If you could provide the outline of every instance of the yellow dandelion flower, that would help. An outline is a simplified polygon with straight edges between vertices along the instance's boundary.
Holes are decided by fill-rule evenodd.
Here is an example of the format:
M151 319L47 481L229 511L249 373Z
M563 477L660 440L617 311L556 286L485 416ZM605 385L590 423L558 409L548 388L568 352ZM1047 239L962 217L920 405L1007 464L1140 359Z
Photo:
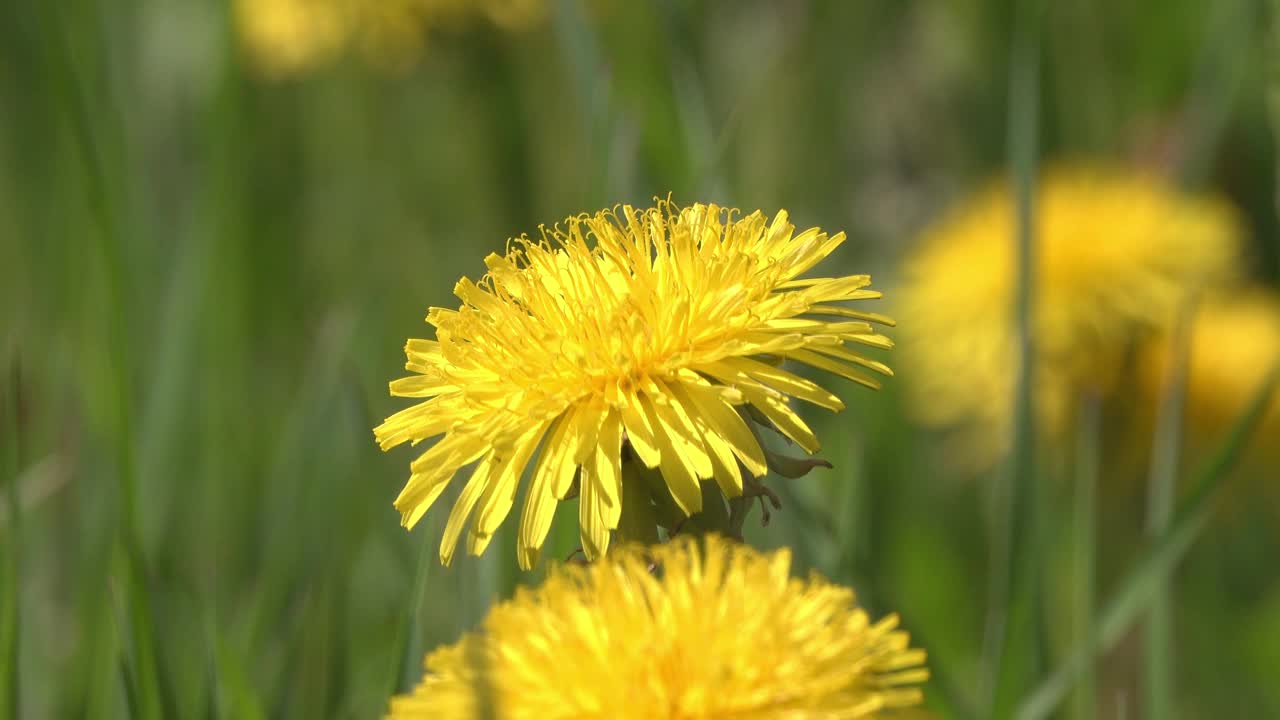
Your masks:
M1217 197L1184 195L1158 177L1116 169L1077 166L1054 169L1042 179L1035 205L1036 268L1033 315L1037 415L1049 435L1065 430L1076 398L1083 393L1105 393L1132 347L1146 333L1168 327L1190 290L1217 285L1233 275L1239 251L1241 228L1232 207ZM978 465L988 464L1007 448L1016 364L1013 309L1016 284L1013 199L1003 181L925 231L918 249L905 265L900 311L913 319L901 338L903 361L910 375L914 413L927 424L959 430L969 459Z
M1261 389L1268 375L1280 361L1280 298L1270 291L1252 290L1233 295L1212 297L1198 307L1191 326L1187 373L1185 410L1189 428L1189 440L1215 442L1233 425ZM1139 366L1146 407L1155 408L1166 378L1169 352L1167 340L1148 343L1141 357ZM1280 437L1280 399L1273 399L1254 438ZM1254 442L1255 448L1273 453L1280 450L1274 443Z
M257 64L265 74L280 76L294 74L331 60L349 46L381 64L401 65L417 55L428 33L434 29L459 27L473 20L484 19L504 29L515 31L533 25L545 12L545 0L236 0L236 20L241 36Z
M347 31L345 15L337 3L325 2L304 2L300 0L236 0L236 21L241 36L257 63L267 74L284 75L296 72L336 53L344 44Z
M713 535L701 542L685 537L658 547L617 552L601 563L558 568L539 589L518 591L515 599L492 608L480 631L427 656L425 679L412 692L391 700L389 719L479 718L483 708L502 720L574 718L714 720L718 718L878 718L922 702L919 684L928 679L924 650L912 649L894 614L874 622L856 605L854 593L814 575L806 580L789 578L790 554L785 550L765 554Z
M518 537L521 566L531 567L546 536L556 504L578 486L582 544L589 559L604 554L622 515L623 455L658 471L683 517L702 510L701 480L713 479L727 498L743 495L742 467L755 478L765 474L769 462L743 412L763 420L811 455L819 449L818 438L787 402L791 396L834 411L844 408L838 396L779 365L785 358L876 388L879 384L863 370L889 374L887 366L863 356L857 346L890 347L871 323L891 323L886 317L841 306L842 301L878 298L867 275L800 278L846 239L842 232L829 236L815 227L797 234L783 211L770 221L758 211L741 218L712 204L679 208L665 202L646 210L629 207L570 218L535 241L525 237L512 241L507 254L486 257L488 272L478 283L463 277L454 290L462 305L456 311L433 307L427 316L437 339L411 339L405 347L412 376L391 382L392 395L430 399L387 418L374 432L382 448L441 438L411 465L411 477L395 503L407 528L416 524L461 467L476 463L447 521L441 548L441 562L449 563L464 525L471 515L468 551L481 554L512 506L520 476L532 467Z

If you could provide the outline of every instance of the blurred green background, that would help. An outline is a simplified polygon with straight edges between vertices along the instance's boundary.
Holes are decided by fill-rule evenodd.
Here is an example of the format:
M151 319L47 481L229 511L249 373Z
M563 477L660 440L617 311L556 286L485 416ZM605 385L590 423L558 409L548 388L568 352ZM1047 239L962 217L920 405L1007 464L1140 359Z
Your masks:
M242 38L234 4L208 0L7 0L0 24L0 465L4 567L2 717L374 717L418 672L421 653L475 625L489 602L538 577L516 571L511 526L484 557L434 564L443 512L406 534L390 504L406 478L409 451L378 452L370 428L405 402L387 397L386 382L402 374L404 338L425 336L428 305L454 306L453 282L483 274L482 258L514 236L576 213L660 196L790 213L796 225L850 233L830 271L869 272L891 297L895 268L917 232L953 201L1007 168L1010 59L1018 9L1010 1L549 2L541 15L515 30L482 19L410 31L422 44L393 64L349 48L288 74L264 71ZM1232 197L1249 221L1254 278L1274 285L1280 273L1269 87L1280 78L1272 7L1248 0L1082 1L1048 5L1040 25L1039 142L1042 157L1111 157L1164 168ZM836 469L774 484L787 506L751 538L758 546L793 546L798 564L854 586L874 613L900 612L939 677L928 689L930 707L945 717L980 717L993 525L985 480L956 477L930 436L904 419L899 377L877 394L841 385L849 409L837 417L809 411ZM1235 502L1198 540L1175 577L1173 693L1180 717L1280 717L1280 525L1273 503ZM1046 483L1048 514L1038 551L1047 620L1013 695L1031 689L1076 643L1070 627L1069 489ZM1098 587L1102 601L1142 550L1142 503L1104 483L1100 491ZM1099 665L1097 707L1065 702L1062 717L1143 717L1139 632L1129 632ZM545 556L566 558L577 544L574 503L566 504ZM1280 470L1262 461L1249 472L1274 485Z

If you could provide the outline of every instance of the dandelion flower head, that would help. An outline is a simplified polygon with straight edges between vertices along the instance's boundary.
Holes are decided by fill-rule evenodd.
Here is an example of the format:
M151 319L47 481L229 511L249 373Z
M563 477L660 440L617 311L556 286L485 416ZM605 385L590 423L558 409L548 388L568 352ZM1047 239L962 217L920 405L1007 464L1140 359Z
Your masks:
M770 220L758 211L742 217L714 205L677 206L665 201L644 210L629 206L570 218L538 239L514 239L506 254L486 257L488 272L478 283L463 277L454 290L462 305L456 310L432 308L427 317L436 339L410 339L406 347L410 376L390 383L392 395L427 399L390 417L374 431L382 448L440 438L411 464L411 477L395 503L407 528L419 520L462 467L475 463L446 523L440 560L448 563L469 516L468 551L481 554L512 506L521 475L531 469L518 536L518 558L525 568L535 563L557 503L578 487L581 540L588 559L604 554L621 516L623 456L658 470L675 504L685 517L702 510L701 481L714 479L727 498L743 495L743 470L756 478L765 474L768 462L747 416L761 418L809 454L820 449L814 432L787 402L791 396L834 411L844 407L838 396L779 365L787 359L876 388L879 384L867 371L888 374L888 367L863 355L860 346L887 348L892 343L871 325L891 322L885 317L844 306L841 302L879 298L866 275L800 278L846 239L814 228L797 234L783 211Z
M1215 442L1233 425L1250 404L1280 360L1280 298L1270 291L1255 289L1226 295L1212 296L1197 308L1191 325L1186 382L1186 414L1192 437ZM1169 342L1161 338L1148 344L1140 357L1140 375L1148 409L1154 409L1162 392L1169 365ZM1280 399L1272 398L1256 437L1280 438ZM1275 446L1273 442L1254 444ZM1268 447L1273 453L1280 448Z
M1240 226L1232 207L1217 197L1185 195L1154 175L1097 166L1063 166L1043 176L1034 203L1034 291L1032 317L1034 338L1037 414L1046 433L1061 432L1080 393L1106 393L1138 339L1169 326L1191 289L1217 286L1233 276L1239 250ZM901 337L903 362L910 375L915 415L926 424L970 431L963 446L977 464L989 463L1006 448L1017 365L1014 309L1016 282L1015 212L1007 181L1001 183L960 207L924 233L917 250L905 265L900 312L913 320Z
M545 12L544 0L236 0L236 18L241 36L258 66L268 75L284 76L303 71L332 59L348 47L353 47L380 64L397 65L413 58L420 50L427 33L436 28L461 26L472 20L485 19L504 29L516 30L532 25Z
M629 548L597 564L561 567L539 589L518 591L515 598L492 609L480 631L427 656L425 679L411 693L392 699L389 719L481 718L481 706L502 720L611 718L621 720L714 720L720 718L878 718L922 702L920 684L928 678L924 650L909 648L909 638L892 614L874 623L856 603L854 593L814 575L805 581L789 577L790 555L785 549L767 555L711 534L702 543L687 536L650 549Z

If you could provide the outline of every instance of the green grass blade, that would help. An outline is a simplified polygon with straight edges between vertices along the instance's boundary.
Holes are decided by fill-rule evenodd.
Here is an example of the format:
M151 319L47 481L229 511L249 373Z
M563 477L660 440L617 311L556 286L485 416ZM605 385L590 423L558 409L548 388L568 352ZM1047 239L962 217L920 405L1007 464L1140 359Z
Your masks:
M1211 3L1204 31L1204 37L1187 97L1183 105L1183 122L1186 139L1180 170L1180 180L1185 186L1196 187L1202 184L1210 173L1232 111L1237 104L1236 97L1251 66L1252 53L1242 52L1242 44L1248 44L1258 7L1253 0Z
M497 716L496 696L491 678L490 658L482 642L472 642L466 646L466 659L476 679L476 700L475 717L479 720L495 720Z
M250 659L244 653L237 650L235 641L216 633L210 639L216 667L212 672L216 677L216 683L211 683L218 707L223 710L221 717L240 718L247 720L265 720L267 715L263 701L253 683Z
M124 694L125 705L128 710L129 717L139 717L143 711L140 704L137 692L138 682L131 669L130 664L124 656L118 659L122 686Z
M1147 537L1153 541L1167 532L1172 517L1181 451L1189 346L1190 307L1179 320L1168 349L1170 358L1154 434L1148 488L1147 523ZM1147 717L1165 719L1174 717L1175 709L1173 698L1174 678L1172 627L1172 590L1167 577L1159 586L1152 603L1144 637L1143 707Z
M109 601L103 602L96 597L97 602L87 607L85 630L82 637L84 654L83 667L79 672L83 689L82 696L67 703L68 716L83 717L89 720L114 717L116 713L116 692L121 687L120 676L119 603L118 590L110 580L110 572L101 573L108 586ZM111 550L104 552L103 566L111 567L114 563Z
M929 679L925 690L928 703L935 709L940 709L943 717L953 720L975 720L978 716L973 708L972 688L963 688L952 673L951 667L937 661L937 657L930 650ZM913 647L929 648L934 647L929 637L923 634L918 628L912 627L909 631L911 635Z
M611 158L610 147L614 129L611 107L613 101L610 84L604 75L606 66L597 37L583 13L583 9L579 0L559 0L552 9L555 32L566 66L572 69L572 81L577 98L588 124L591 153L598 160L591 169L590 184L583 192L583 208L606 207L617 200L609 195L614 189L610 181Z
M139 665L130 645L128 633L134 621L133 616L131 562L128 557L129 550L119 542L114 545L111 561L114 593L112 617L117 635L123 643L115 657L125 704L132 719L142 717L151 710L143 706L144 699L141 694L142 681L138 676ZM123 575L123 583L118 579Z
M1269 0L1268 5L1270 17L1268 40L1266 47L1267 66L1270 70L1266 85L1267 115L1273 147L1280 143L1280 0ZM1273 185L1276 189L1272 201L1272 212L1280 219L1280 154L1275 154L1273 177ZM1272 272L1280 275L1280 267L1273 267ZM1280 253L1276 253L1275 259L1280 262Z
M222 685L218 664L218 638L216 614L206 611L203 618L204 622L204 644L205 656L204 660L206 680L205 686L206 690L204 717L214 719L225 716L224 706L220 693Z
M436 559L434 533L422 532L422 544L415 573L413 588L403 625L394 670L389 683L389 695L405 692L412 688L421 680L424 655L422 608L426 590Z
M1204 528L1212 509L1212 500L1242 452L1249 438L1260 424L1280 378L1280 365L1272 370L1266 381L1213 455L1197 474L1193 489L1162 535L1149 545L1132 570L1124 577L1115 593L1102 611L1092 640L1073 648L1062 665L1021 703L1015 715L1019 720L1036 720L1050 716L1078 680L1084 668L1098 653L1110 651L1149 607L1161 586Z
M20 591L22 538L21 531L21 509L18 479L22 466L22 404L21 391L23 379L17 359L12 364L7 386L0 386L0 409L4 414L0 418L0 452L6 459L3 472L7 479L7 492L8 520L6 530L0 537L0 545L4 546L3 566L0 570L0 709L10 717L22 717L20 662L21 595Z
M20 684L20 599L19 562L18 555L21 546L17 536L17 526L10 521L7 532L0 539L0 544L5 545L5 555L0 572L0 707L8 717L21 717ZM10 518L18 514L11 511Z
M1096 497L1100 463L1101 423L1100 400L1091 394L1082 400L1077 429L1073 537L1073 630L1076 644L1084 644L1095 635L1095 598L1097 512ZM1095 663L1089 660L1082 669L1076 699L1076 716L1084 720L1095 717L1097 712L1097 689Z
M123 631L124 641L122 661L127 670L123 676L129 684L124 688L132 701L131 718L159 718L164 717L153 630L153 617L150 606L146 579L143 575L139 547L127 538L120 541L119 551L121 559L115 577L122 578L127 617Z
M1016 6L1009 79L1008 152L1011 164L1016 223L1016 295L1013 309L1017 331L1018 373L1014 404L1014 435L1006 492L997 494L1001 502L997 510L997 537L991 570L990 605L983 657L982 694L986 716L1003 704L1002 698L1012 698L1010 656L1014 650L1024 647L1034 621L1036 600L1035 543L1035 423L1033 403L1035 343L1032 308L1036 263L1034 225L1039 109L1040 24L1044 5L1038 0L1025 0Z
M124 554L124 587L128 609L130 646L126 660L133 665L129 676L137 685L133 689L137 702L137 717L149 719L162 717L162 695L143 555L138 539L136 512L136 467L132 426L132 388L126 303L125 299L126 269L123 222L115 190L127 176L121 162L108 169L109 153L97 142L94 117L118 117L112 112L91 114L89 94L82 67L76 64L76 49L66 8L58 4L45 4L44 29L52 40L50 52L61 109L67 118L85 175L89 206L97 226L92 234L97 238L105 272L106 295L104 304L110 330L108 360L114 427L113 437L120 494L121 541ZM107 177L118 178L109 184Z

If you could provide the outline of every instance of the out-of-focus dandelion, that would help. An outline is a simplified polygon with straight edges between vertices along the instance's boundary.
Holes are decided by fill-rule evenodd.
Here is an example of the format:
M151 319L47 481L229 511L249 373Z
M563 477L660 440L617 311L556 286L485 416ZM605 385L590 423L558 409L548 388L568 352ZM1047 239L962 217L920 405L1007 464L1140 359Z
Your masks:
M1053 437L1068 427L1078 397L1109 392L1136 343L1151 332L1168 328L1191 292L1221 284L1236 274L1241 228L1232 207L1217 197L1185 195L1157 176L1111 168L1076 166L1054 169L1042 179L1035 205L1035 253L1033 315L1037 414L1043 431ZM1007 449L1017 365L1014 328L1015 258L1013 201L1004 182L965 204L925 232L917 251L905 264L900 313L913 319L901 336L903 367L909 372L914 414L925 424L953 429L958 450L975 468L986 467Z
M1208 298L1197 309L1191 325L1186 383L1186 413L1190 441L1216 443L1240 416L1263 386L1269 374L1280 362L1280 300L1273 292L1256 289ZM1139 373L1145 408L1152 409L1158 403L1169 363L1168 341L1153 341L1146 346L1140 356ZM1275 439L1280 437L1280 400L1273 399L1255 436L1254 449L1280 459L1280 449Z
M515 598L492 609L481 630L427 656L425 680L412 691L391 701L390 719L493 717L503 719L604 718L658 720L681 718L878 718L922 702L921 684L928 678L924 650L912 649L894 614L874 622L856 605L854 593L814 575L805 581L789 577L790 555L785 549L767 555L711 534L701 541L686 537L652 548L632 547L595 564L560 567L538 590L519 589Z
M348 48L354 48L376 63L393 66L402 65L421 52L426 37L434 30L459 28L475 20L486 20L501 28L514 31L534 25L545 12L545 0L236 0L235 12L240 34L257 65L266 75L281 76L294 74L330 60Z
M755 435L754 418L812 454L819 449L818 438L787 402L792 396L831 410L844 408L838 396L779 365L788 359L876 388L879 383L864 371L889 374L887 366L864 356L857 346L890 347L871 323L891 323L886 317L839 305L843 301L879 298L866 275L800 278L845 240L843 232L830 236L815 228L797 234L783 211L770 221L758 211L741 218L712 204L678 207L666 201L646 210L629 207L570 218L537 240L515 239L506 254L486 257L488 274L477 283L463 277L454 289L462 304L458 310L431 308L426 321L436 328L436 340L409 339L407 368L416 374L390 383L393 396L430 398L390 417L374 431L382 448L441 437L411 465L412 476L395 503L407 528L416 524L462 466L476 464L446 523L440 559L447 564L470 515L469 552L481 554L511 508L522 473L532 467L518 538L519 563L531 567L546 537L556 504L577 489L582 543L588 559L603 555L624 516L653 529L649 500L623 503L624 485L647 479L683 518L703 510L702 481L712 479L726 497L738 497L775 463Z

